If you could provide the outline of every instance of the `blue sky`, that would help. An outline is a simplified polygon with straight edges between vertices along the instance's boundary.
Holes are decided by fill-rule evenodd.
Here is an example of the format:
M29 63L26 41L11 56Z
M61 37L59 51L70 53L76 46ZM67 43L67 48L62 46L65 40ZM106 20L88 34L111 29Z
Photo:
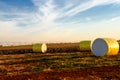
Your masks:
M0 0L0 42L77 42L83 40L94 40L95 38L102 37L108 37L118 39L120 39L119 34L120 36L120 0Z

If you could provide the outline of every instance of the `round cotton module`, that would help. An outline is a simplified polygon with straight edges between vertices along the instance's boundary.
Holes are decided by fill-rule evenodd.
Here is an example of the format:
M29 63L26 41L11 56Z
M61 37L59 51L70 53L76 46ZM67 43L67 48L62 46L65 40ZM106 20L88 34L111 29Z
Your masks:
M92 46L92 51L95 56L99 56L110 55L117 55L119 50L119 46L118 42L114 39L108 38L97 38L97 39L93 41Z
M42 44L41 49L41 50L44 54L47 50L47 46L44 42L44 44Z
M41 44L37 43L39 44L34 44L33 47L33 52L40 52L45 53L47 51L47 47L46 44Z
M87 40L85 41L81 41L80 44L80 51L91 51L91 41Z

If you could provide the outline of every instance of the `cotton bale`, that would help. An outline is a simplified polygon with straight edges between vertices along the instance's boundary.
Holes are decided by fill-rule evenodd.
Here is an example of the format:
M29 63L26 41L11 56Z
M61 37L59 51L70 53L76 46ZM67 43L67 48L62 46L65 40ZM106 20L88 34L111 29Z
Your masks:
M33 52L40 52L45 53L47 51L47 47L45 43L43 44L42 44L36 43L38 44L33 44Z
M120 46L120 40L117 40L117 41L119 45ZM119 53L120 51L120 47L119 48Z
M87 40L88 41L81 41L80 44L80 51L91 51L91 41Z
M117 41L117 40L109 38L97 38L97 39L93 41L92 46L92 51L95 56L99 56L110 55L117 55L119 51L119 45Z

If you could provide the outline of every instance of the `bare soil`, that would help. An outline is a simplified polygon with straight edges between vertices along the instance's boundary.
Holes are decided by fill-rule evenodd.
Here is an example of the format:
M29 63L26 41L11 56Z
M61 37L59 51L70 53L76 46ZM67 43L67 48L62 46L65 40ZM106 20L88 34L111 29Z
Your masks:
M9 76L0 76L0 80L120 80L120 66L104 66L102 67L87 68L76 70L64 70L50 71L44 72L34 73L26 75Z
M97 57L93 56L92 53L81 53L77 52L79 53L60 53L52 54L54 53L42 54L33 54L29 53L23 54L10 54L6 55L2 54L0 56L0 80L120 80L120 55L115 56L111 56Z

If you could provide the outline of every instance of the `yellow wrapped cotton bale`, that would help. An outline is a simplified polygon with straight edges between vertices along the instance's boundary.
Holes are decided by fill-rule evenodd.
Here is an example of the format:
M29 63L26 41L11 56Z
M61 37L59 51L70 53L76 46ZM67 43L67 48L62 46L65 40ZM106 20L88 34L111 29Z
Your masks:
M91 51L91 41L87 40L89 41L81 41L80 44L80 51Z
M33 44L33 49L32 47L33 51L34 52L40 52L45 53L47 51L47 47L46 44L41 44L37 43L39 44Z
M97 38L97 39L93 41L92 46L92 51L95 56L99 56L110 55L117 55L119 51L119 45L117 41L117 40L109 38Z

